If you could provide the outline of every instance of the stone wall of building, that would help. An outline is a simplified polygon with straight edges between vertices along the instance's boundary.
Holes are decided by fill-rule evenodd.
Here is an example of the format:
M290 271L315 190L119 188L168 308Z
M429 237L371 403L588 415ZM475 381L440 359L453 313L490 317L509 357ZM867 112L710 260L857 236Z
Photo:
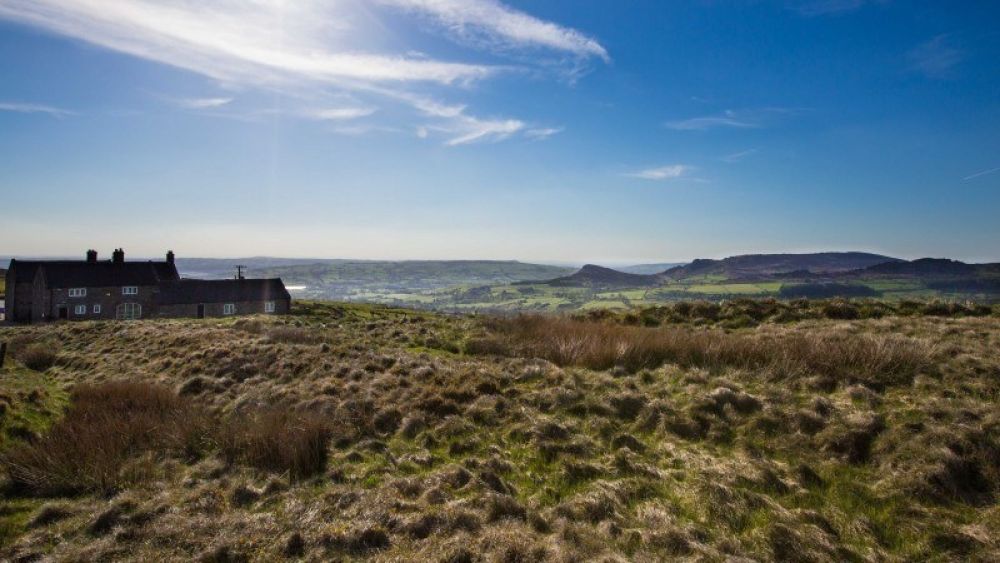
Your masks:
M155 299L159 289L155 286L138 286L138 295L124 295L122 286L110 287L86 288L86 295L82 297L69 297L69 288L61 289L53 289L49 291L49 313L52 319L59 319L59 308L66 307L68 320L106 320L115 319L118 306L127 303L135 303L141 306L141 318L154 317L156 312ZM86 306L86 312L78 315L75 308L80 305ZM100 312L95 312L95 305L100 305Z
M234 312L229 315L225 314L225 303L209 303L203 304L204 310L204 318L260 314L287 314L290 310L290 301L286 299L273 300L275 306L273 313L266 312L266 301L233 302ZM171 305L159 305L156 316L163 318L189 318L198 316L198 304L175 304Z

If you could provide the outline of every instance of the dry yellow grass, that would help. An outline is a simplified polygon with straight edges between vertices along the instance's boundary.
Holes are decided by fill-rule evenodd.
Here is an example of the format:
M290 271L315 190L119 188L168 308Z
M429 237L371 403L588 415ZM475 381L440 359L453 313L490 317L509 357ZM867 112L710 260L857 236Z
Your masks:
M14 421L31 405L49 405L58 390L125 380L157 385L242 435L228 455L218 443L194 457L171 447L132 456L147 465L142 479L124 480L111 496L85 492L38 498L7 489L0 501L0 558L43 557L55 560L228 560L635 561L732 559L837 561L998 560L1000 470L1000 320L995 316L956 318L890 316L865 320L806 320L727 332L682 325L666 329L639 329L610 318L583 326L562 319L491 321L371 307L305 304L289 318L49 325L0 329L0 337L53 342L57 360L44 374L15 364L0 377L0 398ZM255 413L277 408L334 428L329 438L309 432L305 444L324 443L324 470L290 472L241 454L249 435L287 436ZM3 381L36 382L8 390Z

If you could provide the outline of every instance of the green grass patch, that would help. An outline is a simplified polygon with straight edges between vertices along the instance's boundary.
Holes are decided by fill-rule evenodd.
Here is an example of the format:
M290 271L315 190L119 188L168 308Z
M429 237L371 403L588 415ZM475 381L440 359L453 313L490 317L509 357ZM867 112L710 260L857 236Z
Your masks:
M22 441L28 437L41 435L60 416L69 400L68 393L64 390L48 375L24 368L9 366L0 371L0 408L3 413L0 417L0 450L5 449L15 442Z

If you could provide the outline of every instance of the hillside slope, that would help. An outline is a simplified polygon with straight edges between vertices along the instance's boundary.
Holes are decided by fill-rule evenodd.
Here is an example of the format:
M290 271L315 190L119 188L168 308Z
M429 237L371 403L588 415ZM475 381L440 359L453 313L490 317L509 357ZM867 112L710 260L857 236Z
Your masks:
M721 260L705 259L698 259L687 265L667 270L664 274L673 279L682 279L687 277L707 275L719 275L731 278L766 276L790 272L834 273L861 269L878 264L900 261L898 259L882 255L860 252L823 252L806 254L762 254L733 256Z
M830 320L769 323L752 330L727 331L683 324L651 329L603 319L467 318L369 306L299 303L290 317L60 324L0 328L0 339L17 343L16 357L1 375L0 470L19 479L0 494L0 560L204 560L551 561L774 560L845 561L998 560L1000 520L1000 416L997 412L1000 318L891 317L845 321L831 302ZM125 381L132 400L87 419L64 406L86 404L74 389L85 383L92 398L113 381ZM119 451L124 456L116 467L102 454L101 474L72 495L53 492L49 478L89 474L93 451ZM186 448L153 439L175 427L147 422L163 409L181 409ZM107 425L130 408L147 429L137 451L118 445L117 433L136 433L132 425ZM330 433L307 442L289 412ZM709 316L702 302L676 309ZM287 452L301 445L313 456L300 460ZM103 423L110 431L87 430Z
M655 275L632 274L596 265L589 264L583 266L580 270L568 276L558 278L545 282L549 285L563 287L640 287L657 285L660 281L659 277Z
M860 275L870 274L892 276L906 276L927 277L991 275L1000 274L1000 264L970 264L955 260L947 259L923 258L918 260L886 263L879 264L865 268L856 273Z

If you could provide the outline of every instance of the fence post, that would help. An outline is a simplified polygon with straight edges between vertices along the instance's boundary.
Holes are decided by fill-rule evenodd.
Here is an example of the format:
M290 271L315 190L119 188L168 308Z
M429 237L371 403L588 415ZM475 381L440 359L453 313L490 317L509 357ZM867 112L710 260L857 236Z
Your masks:
M0 370L4 367L5 358L7 349L7 342L0 342Z

